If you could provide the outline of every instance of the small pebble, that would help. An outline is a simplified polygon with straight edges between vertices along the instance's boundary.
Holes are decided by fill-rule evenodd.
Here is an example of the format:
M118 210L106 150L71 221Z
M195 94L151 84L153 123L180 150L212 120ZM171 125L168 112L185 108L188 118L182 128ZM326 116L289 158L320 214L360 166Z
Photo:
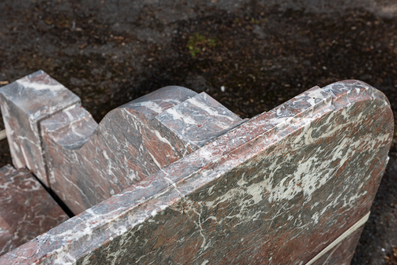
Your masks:
M222 92L225 92L225 87L224 86L220 86L222 87L220 88Z

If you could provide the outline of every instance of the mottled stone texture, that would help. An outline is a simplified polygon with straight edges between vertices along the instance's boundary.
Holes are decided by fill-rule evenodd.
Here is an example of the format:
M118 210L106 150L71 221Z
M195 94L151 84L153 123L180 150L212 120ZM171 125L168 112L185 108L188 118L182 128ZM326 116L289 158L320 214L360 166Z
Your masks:
M196 150L152 174L146 169L147 175L129 187L0 258L0 263L21 264L279 264L305 264L350 227L368 213L387 162L387 155L393 135L393 118L389 103L381 92L360 81L343 81L321 88L315 87L272 110L243 123ZM116 154L122 150L109 146L105 149L100 144L112 137L124 140L127 131L134 136L133 128L143 128L157 124L155 118L139 123L147 115L125 108L110 113L112 119L101 123L80 151L97 137L92 146L74 160L74 166L84 159L109 172L108 176L118 169L113 166ZM343 254L343 261L347 261L359 230L346 243L350 253ZM137 152L132 148L126 163L136 160ZM74 157L63 149L49 154L54 157L61 150L64 157ZM115 136L106 133L108 125L117 128ZM117 123L121 116L135 126ZM327 252L328 257L337 260L333 253L341 251L338 247L334 252ZM95 182L83 184L93 189L93 185L103 185ZM105 161L99 156L103 151L108 152ZM137 148L150 156L153 152ZM68 175L74 179L73 168ZM160 139L167 139L164 132ZM105 134L95 133L103 129ZM74 182L65 185L75 186ZM64 163L65 159L55 163Z
M15 170L12 166L8 165L0 168L0 256L12 250L65 221L68 217L30 172L25 169Z
M3 119L7 132L7 137L14 166L18 168L28 167L44 184L48 186L47 177L40 136L39 123L43 120L60 111L71 106L80 105L80 99L69 90L42 71L38 71L6 86L3 86L0 90L0 102Z
M363 225L361 228L353 232L350 236L346 238L336 246L315 262L311 264L315 265L349 265L354 254L354 251L358 242L360 238L361 233L363 229Z
M218 136L227 130L241 122L240 118L215 100L214 100L204 92L172 108L168 109L155 118L181 138L186 140L190 145L197 147L202 147L208 140Z
M79 106L65 110L41 122L42 137L44 141L45 152L48 159L48 168L49 180L51 187L73 212L78 214L167 166L195 150L208 141L242 120L204 93L200 95L186 88L173 86L163 88L111 111L98 126L89 113ZM191 135L199 135L200 145L190 139ZM170 113L175 114L172 119L158 119ZM196 104L196 109L185 103L190 102ZM189 134L184 133L187 128Z

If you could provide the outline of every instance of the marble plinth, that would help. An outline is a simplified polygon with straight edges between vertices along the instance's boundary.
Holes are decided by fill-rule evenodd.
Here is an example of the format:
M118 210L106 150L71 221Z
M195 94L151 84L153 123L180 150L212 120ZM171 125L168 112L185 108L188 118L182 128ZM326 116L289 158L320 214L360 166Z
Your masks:
M0 256L12 250L65 221L68 217L30 172L25 169L16 170L12 166L8 165L0 168ZM6 264L1 262L0 264Z
M19 264L247 264L305 264L340 237L348 229L367 216L388 160L387 156L393 135L394 124L389 102L381 92L363 82L352 80L334 83L323 88L315 87L272 110L257 116L212 139L201 147L190 152L152 174L148 174L125 189L18 248L0 257L0 263ZM361 230L360 227L316 261L348 262ZM92 163L105 170L116 171L114 164L116 151L111 145L99 151L114 152L104 160L100 160L96 148L100 143L96 142L86 154ZM151 116L129 110L116 111L115 120L127 112L141 118L141 114L154 123L159 112ZM117 140L129 127L116 123L103 123L103 127L112 126L118 128ZM137 118L128 120L141 129L149 123L136 123ZM183 142L183 133L172 134ZM113 135L106 134L99 140L106 141ZM83 147L87 145L98 130L102 122ZM136 155L126 160L135 160Z
M0 88L0 100L1 110L12 157L13 163L16 168L21 168L28 167L48 188L49 184L47 178L45 161L41 143L39 125L41 121L60 111L72 106L76 106L80 105L80 99L69 90L41 70Z

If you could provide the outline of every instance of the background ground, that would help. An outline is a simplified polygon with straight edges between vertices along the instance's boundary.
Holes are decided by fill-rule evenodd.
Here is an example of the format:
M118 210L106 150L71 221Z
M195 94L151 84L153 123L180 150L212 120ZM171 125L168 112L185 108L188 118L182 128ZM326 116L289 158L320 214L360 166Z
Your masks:
M340 0L328 1L303 0L299 1L214 0L204 1L187 0L182 2L149 0L143 1L42 1L0 0L0 83L10 82L35 71L42 69L81 97L84 107L89 110L98 122L113 108L161 87L174 84L188 87L198 92L205 91L241 117L250 117L272 108L315 85L323 86L344 79L359 79L372 85L386 94L396 115L397 106L397 5L392 1L356 0L344 1ZM397 256L393 256L393 246L397 246L397 134L390 154L391 160L372 208L372 213L362 235L352 264L397 264ZM11 163L6 140L0 142L0 165Z

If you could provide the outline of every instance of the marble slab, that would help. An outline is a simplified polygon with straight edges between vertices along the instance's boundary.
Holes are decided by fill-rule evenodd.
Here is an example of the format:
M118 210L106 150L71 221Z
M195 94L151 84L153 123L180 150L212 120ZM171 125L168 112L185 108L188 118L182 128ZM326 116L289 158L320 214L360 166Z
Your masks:
M156 172L148 175L120 192L18 248L0 257L0 263L19 264L204 264L305 264L329 245L345 231L368 213L387 163L389 150L393 134L394 124L389 102L381 92L365 83L353 80L334 83L323 88L315 87L272 110L257 116ZM346 245L349 250L343 262L347 261L359 233L358 229ZM91 156L96 158L97 154L91 151ZM343 249L336 248L335 253Z
M0 168L0 256L35 238L37 236L64 222L68 217L30 172L25 169L15 169L9 165Z
M47 178L45 161L43 157L39 128L39 123L43 120L58 112L71 106L75 106L80 105L80 99L73 93L48 75L43 71L39 71L0 88L0 100L1 110L9 144L13 163L16 168L21 168L28 167L48 188L49 184Z

